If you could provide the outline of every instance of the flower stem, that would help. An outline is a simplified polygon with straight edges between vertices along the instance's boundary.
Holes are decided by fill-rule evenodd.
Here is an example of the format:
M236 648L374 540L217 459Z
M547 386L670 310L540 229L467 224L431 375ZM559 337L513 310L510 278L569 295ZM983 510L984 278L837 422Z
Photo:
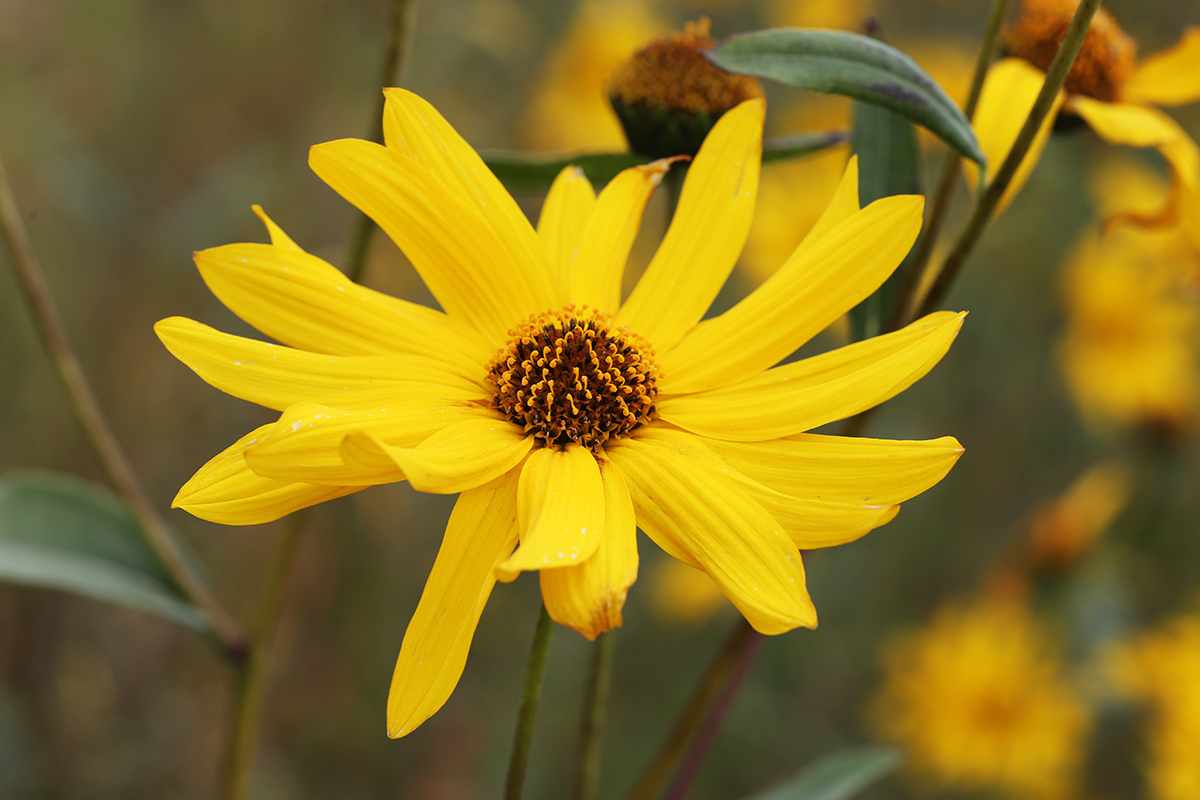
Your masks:
M666 795L664 800L683 800L698 773L722 723L733 704L742 683L756 659L765 637L754 631L739 653L723 689L693 743L684 762L680 767Z
M599 793L599 780L601 763L603 735L612 669L615 630L599 634L593 645L593 658L591 674L589 680L583 718L576 782L575 800L597 800Z
M1046 74L1046 78L1030 112L1010 151L981 197L971 217L914 316L919 317L936 309L951 287L980 238L994 211L1031 145L1041 125L1051 110L1085 37L1092 18L1101 4L1101 0L1081 0Z
M739 619L727 637L725 642L701 682L696 688L668 738L629 796L629 800L652 800L661 793L671 775L729 685L735 685L740 679L737 668L747 650L751 649L760 637L744 619Z
M542 605L534 635L527 668L525 684L520 706L503 800L519 800L522 793L537 709L540 702L542 687L554 625L544 605Z
M245 640L238 626L218 601L208 585L185 557L180 544L150 501L105 416L75 352L52 296L24 225L4 167L0 161L0 234L9 250L16 273L44 344L47 349L72 408L113 487L125 500L136 519L143 535L180 590L205 614L225 654L236 663L245 657Z
M913 263L905 275L885 331L897 330L909 321L906 315L912 298L917 289L934 247L956 186L961 156L951 148L944 160L925 230L919 241ZM1004 22L1012 0L993 0L982 44L977 58L967 101L964 107L964 113L968 120L972 120L988 70L995 56Z
M416 9L416 0L393 0L390 11L389 38L376 85L379 90L374 108L368 139L380 143L384 141L380 122L384 114L385 102L382 88L399 85L406 68L411 48L411 37L415 27ZM372 239L377 227L371 218L360 212L357 216L349 250L346 273L351 280L357 282L361 279Z
M309 512L304 508L287 518L259 609L248 659L237 677L234 724L227 757L224 800L242 800L249 795L249 784L260 725L262 701L274 635L303 534L307 527Z

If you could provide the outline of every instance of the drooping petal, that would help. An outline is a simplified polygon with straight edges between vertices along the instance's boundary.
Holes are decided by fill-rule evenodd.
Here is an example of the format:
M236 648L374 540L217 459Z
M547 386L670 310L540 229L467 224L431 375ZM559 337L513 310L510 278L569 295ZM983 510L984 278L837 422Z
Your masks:
M352 432L342 444L341 454L345 464L363 469L378 469L389 462L401 470L416 491L443 494L451 494L483 485L517 466L533 446L534 440L511 423L490 415L466 419L441 429L416 446L394 446L366 432Z
M928 372L944 355L960 328L964 315L937 311L901 330L767 371L743 383L707 393L660 398L656 404L659 416L669 423L701 435L733 441L764 441L807 431L828 422L849 417L895 396Z
M605 499L600 470L595 458L587 448L573 443L560 450L548 446L531 452L522 467L518 490L518 515L521 544L509 560L497 568L498 579L509 582L522 571L546 569L581 564L595 552L605 531Z
M538 283L554 284L552 270L543 246L530 223L513 198L476 152L429 102L411 92L398 88L387 88L383 125L386 147L419 163L434 175L447 187L477 211L480 219L493 229L500 241L511 247L518 263L527 271L537 273Z
M300 251L302 250L281 228L268 217L263 209L260 205L255 204L251 206L253 211L259 218L267 229L272 245L278 247Z
M802 550L834 546L856 540L871 530L889 522L899 510L898 505L888 503L838 502L788 494L767 486L738 471L723 460L707 444L713 441L679 430L651 426L639 432L639 440L659 442L700 459L712 469L725 475L773 518Z
M173 317L157 322L155 331L171 353L209 384L231 395L280 411L300 401L345 407L384 406L405 381L442 385L448 398L463 399L484 398L487 392L479 382L452 372L452 365L419 355L333 356L305 351L231 335L182 317Z
M280 481L259 476L248 467L244 458L245 449L266 435L272 426L266 425L251 432L205 464L179 491L172 503L172 508L181 508L202 519L223 525L249 525L271 522L297 510L359 491L363 486L347 487Z
M617 316L617 325L628 325L651 342L659 352L667 352L703 316L733 268L745 242L753 214L760 168L762 131L765 103L760 99L746 101L721 117L712 128L688 172L672 222L650 265Z
M194 259L208 287L223 304L255 328L286 344L304 350L335 355L404 353L428 356L452 365L457 372L482 371L496 349L467 325L451 319L434 309L394 298L353 283L330 264L301 251L261 244L234 244L197 252Z
M1045 74L1022 59L1004 58L994 63L988 71L972 122L981 149L987 160L987 179L992 179L1010 151L1045 81ZM1051 111L1044 120L994 212L999 215L1020 189L1037 163L1047 142L1065 95L1060 92ZM964 158L963 163L969 187L975 188L978 181L978 166Z
M495 582L495 566L507 558L517 542L516 490L518 473L514 469L487 484L464 492L457 500L436 559L415 612L406 631L393 676L387 704L387 728L389 737L397 738L412 732L447 701L461 676L476 626Z
M1086 120L1099 137L1113 144L1137 147L1155 147L1160 150L1184 185L1194 187L1200 184L1200 152L1193 141L1176 121L1163 112L1152 107L1129 103L1105 103L1084 97L1072 97L1070 107Z
M801 626L816 627L816 613L806 590L799 551L780 525L729 478L691 450L654 439L640 439L636 435L607 446L606 451L627 480L640 527L657 542L667 541L669 548L686 550L691 560L711 576L756 630L765 634L778 634Z
M919 196L894 196L880 199L843 221L771 276L762 286L721 316L705 321L692 330L677 347L660 358L663 375L661 390L666 393L694 392L728 386L756 374L780 361L882 285L911 248L922 226L923 198Z
M621 626L623 605L628 591L636 579L638 570L635 514L627 485L619 470L609 460L600 463L604 497L605 529L595 553L582 564L552 569L543 569L539 573L543 601L551 618L591 639L604 632Z
M595 205L596 197L594 189L580 168L569 165L559 173L546 196L538 221L537 232L560 283L567 287L569 270L579 244L580 237Z
M940 481L961 456L963 448L952 436L924 441L899 441L811 434L797 434L782 439L760 442L732 442L702 437L702 441L730 466L752 479L787 495L840 503L893 504L905 501L923 492Z
M496 347L504 342L509 329L527 317L560 304L561 291L556 287L544 252L538 244L539 263L530 263L507 230L494 228L479 211L419 164L382 146L362 140L343 139L310 148L310 167L337 192L377 222L412 262L433 295L450 316L467 321Z
M1200 100L1200 27L1191 27L1185 31L1179 42L1165 50L1150 56L1141 62L1122 90L1122 99L1131 102L1170 106L1187 104Z
M245 458L256 474L278 480L302 480L309 483L335 485L372 485L405 480L405 473L390 460L367 463L361 460L350 462L343 458L342 447L347 437L357 433L396 446L416 446L439 431L465 421L492 422L495 417L475 404L438 398L427 386L414 385L403 395L398 396L388 406L371 410L333 408L312 403L298 403L287 408L268 433L247 449Z
M568 300L585 303L594 308L612 312L619 308L622 278L628 255L638 231L645 206L653 192L676 159L665 159L624 170L602 190L579 239L579 246L569 269Z

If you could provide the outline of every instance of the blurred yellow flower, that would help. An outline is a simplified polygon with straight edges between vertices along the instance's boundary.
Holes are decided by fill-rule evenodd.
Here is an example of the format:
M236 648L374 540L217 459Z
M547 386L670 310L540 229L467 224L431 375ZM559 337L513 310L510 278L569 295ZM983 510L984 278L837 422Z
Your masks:
M858 30L864 25L875 4L869 0L772 0L767 7L767 17L771 27L797 27L845 30Z
M1174 120L1153 106L1182 105L1200 100L1200 28L1190 28L1177 45L1137 63L1135 42L1122 31L1111 15L1103 8L1098 10L1053 111L1049 114L1003 198L1001 209L1019 189L1040 157L1060 107L1083 118L1101 138L1113 144L1157 148L1173 168L1176 196L1158 215L1174 218L1195 208L1194 235L1200 241L1200 149ZM991 65L973 122L979 143L988 160L989 178L995 173L1010 149L1044 81L1045 74L1079 0L1022 0L1019 14L1006 33L1005 46L1011 55ZM972 163L965 162L971 186L977 173Z
M881 403L913 384L940 360L961 327L963 314L936 312L902 330L784 366L772 367L883 283L910 248L921 226L923 198L899 195L859 208L854 162L814 230L773 277L728 312L700 322L733 267L748 232L756 200L765 103L750 100L720 118L691 165L670 227L631 296L621 301L622 273L646 203L670 165L669 159L623 171L598 196L579 169L563 169L546 199L536 231L484 162L432 106L409 91L388 89L384 121L385 146L349 138L312 147L309 164L323 180L376 221L407 256L446 313L368 290L301 249L264 215L272 244L232 244L195 254L206 284L229 309L286 347L233 336L180 317L160 321L155 329L170 351L211 385L282 413L280 419L251 432L209 462L180 490L174 504L216 523L254 524L373 485L406 480L418 491L459 495L434 566L401 648L388 701L388 733L407 735L442 706L458 682L479 617L495 583L537 570L546 607L553 619L590 637L621 624L622 605L638 569L635 525L676 558L704 571L756 629L769 635L816 624L799 550L841 544L893 519L901 503L941 480L962 452L954 438L911 442L834 437L804 432Z
M610 77L629 56L666 27L649 12L645 3L634 0L590 0L580 5L575 18L559 45L548 56L523 125L523 139L529 148L541 150L581 150L621 151L627 147L620 125L607 98L607 86Z
M1091 724L1090 712L1065 677L1054 641L1019 604L990 601L966 607L948 606L939 611L930 625L896 641L885 653L884 683L873 710L878 728L886 738L905 748L913 776L949 789L994 791L1015 799L1072 797L1078 780L1084 746Z
M1030 523L1028 547L1031 561L1035 567L1061 568L1072 564L1091 548L1127 504L1132 488L1132 476L1129 469L1119 462L1110 460L1093 466L1081 475L1062 496L1040 507L1035 513Z
M668 621L694 624L704 622L720 609L727 606L728 602L718 586L703 572L693 568L678 560L671 559L661 561L651 577L651 602L659 617Z
M1147 731L1150 757L1147 766L1147 777L1153 800L1192 800L1200 796L1200 672L1200 613L1177 617L1158 631L1143 635L1133 642L1117 649L1111 661L1113 676L1118 687L1128 696L1150 706L1151 714Z

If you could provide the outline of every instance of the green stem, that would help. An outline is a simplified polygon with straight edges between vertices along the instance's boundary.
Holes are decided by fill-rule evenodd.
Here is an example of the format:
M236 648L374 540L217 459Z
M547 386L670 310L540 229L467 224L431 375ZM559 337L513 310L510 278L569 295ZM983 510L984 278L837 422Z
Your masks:
M963 232L943 264L928 293L920 304L915 318L936 310L953 284L967 259L973 251L1004 193L1026 154L1043 122L1050 112L1085 37L1092 18L1101 4L1101 0L1081 0L1063 38L1058 50L1047 71L1046 78L1030 112L1010 151L980 199Z
M399 85L406 68L411 48L411 36L415 26L416 0L394 0L390 12L389 38L376 85L380 88L374 108L368 139L380 143L384 142L381 121L384 113L386 101L381 88ZM352 281L359 282L363 274L372 239L377 227L370 217L360 212L356 219L349 249L346 274Z
M527 767L537 709L540 701L543 682L554 626L544 604L541 608L528 662L524 689L520 706L503 800L519 800L521 796Z
M575 800L597 800L599 793L599 781L601 762L603 734L611 679L615 634L614 630L599 634L593 645L593 661L584 710L576 783Z
M249 657L238 677L234 729L230 742L226 770L224 799L241 800L249 796L249 783L260 724L262 703L274 634L303 534L307 526L309 511L305 509L292 514L287 520L260 605Z
M700 683L696 688L666 741L629 795L629 800L651 800L661 795L669 780L726 687L735 676L737 665L742 661L744 652L753 645L758 635L744 619L739 619Z
M905 274L885 332L898 329L908 322L907 311L933 250L957 183L960 155L952 148L945 157L924 233L919 241L913 263ZM1011 0L993 0L982 45L977 57L968 98L963 112L972 121L989 67L995 56L1004 22L1007 17Z
M206 615L226 655L236 662L245 657L245 640L238 626L220 604L208 585L185 557L181 546L146 494L100 406L69 338L24 225L4 167L0 160L0 234L9 250L16 273L44 344L50 356L64 390L91 446L98 457L111 484L125 500L136 519L143 535L180 590Z

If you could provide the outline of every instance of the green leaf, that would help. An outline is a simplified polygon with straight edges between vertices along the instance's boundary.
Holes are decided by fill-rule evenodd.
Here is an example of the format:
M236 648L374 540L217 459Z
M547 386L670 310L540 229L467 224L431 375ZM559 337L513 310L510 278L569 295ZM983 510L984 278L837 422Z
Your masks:
M0 580L39 587L59 589L156 614L198 630L209 629L206 617L182 595L142 536L136 520L126 506L109 491L71 477L47 472L18 472L0 478Z
M900 764L901 758L899 752L893 748L877 746L865 746L845 749L823 757L810 764L789 780L747 800L843 800L852 796L878 779L891 772Z
M881 107L857 101L854 106L855 150L858 156L860 204L864 206L886 196L922 193L921 156L915 128L907 118ZM906 272L911 266L914 248L883 285L850 312L851 336L856 341L878 335L887 321Z
M598 188L606 184L622 170L649 162L650 158L632 153L598 153L567 155L544 155L504 151L484 151L481 155L488 166L511 193L544 194L562 169L572 165L581 168L591 183ZM813 153L848 141L851 135L845 131L830 131L815 133L806 133L764 141L762 159L766 162L797 157Z
M928 129L966 157L983 166L985 160L966 117L940 86L907 55L881 42L863 35L835 31L781 28L734 35L707 53L717 66L729 71L774 80L794 88L846 96L899 113Z

